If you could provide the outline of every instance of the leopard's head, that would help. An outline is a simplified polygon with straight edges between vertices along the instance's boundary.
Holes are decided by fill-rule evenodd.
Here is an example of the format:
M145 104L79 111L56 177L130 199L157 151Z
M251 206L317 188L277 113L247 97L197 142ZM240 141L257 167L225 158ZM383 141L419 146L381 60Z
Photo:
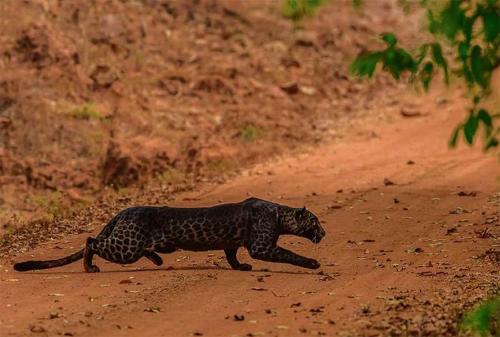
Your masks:
M321 225L319 220L316 215L315 215L304 207L302 208L293 208L289 210L282 220L282 225L286 230L287 234L292 234L306 238L310 240L314 243L319 243L326 233Z

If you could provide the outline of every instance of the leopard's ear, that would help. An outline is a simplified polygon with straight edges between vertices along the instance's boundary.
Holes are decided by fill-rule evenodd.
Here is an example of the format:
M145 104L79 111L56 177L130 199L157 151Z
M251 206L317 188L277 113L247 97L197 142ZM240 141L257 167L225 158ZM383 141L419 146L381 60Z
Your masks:
M302 218L306 213L307 211L306 207L302 207L304 208L298 208L295 210L295 214L298 218Z

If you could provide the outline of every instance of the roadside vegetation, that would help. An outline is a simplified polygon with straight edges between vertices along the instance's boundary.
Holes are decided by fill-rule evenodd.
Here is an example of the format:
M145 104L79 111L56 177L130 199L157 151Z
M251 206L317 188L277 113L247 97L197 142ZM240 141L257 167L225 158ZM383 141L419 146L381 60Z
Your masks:
M421 0L419 3L427 17L427 32L423 32L425 42L412 50L404 49L394 32L386 32L379 37L387 46L382 50L368 50L359 55L351 64L350 71L352 75L363 78L371 78L378 69L388 73L396 80L406 80L411 84L428 91L432 82L441 72L441 77L447 85L454 79L466 85L470 99L470 105L467 109L465 119L458 123L449 140L450 147L455 147L462 136L466 144L473 145L477 138L483 138L483 150L498 152L500 132L500 112L498 108L498 93L492 92L491 81L494 73L500 65L499 47L500 43L500 9L498 0L482 0L473 2L456 0L439 1ZM283 6L283 14L298 23L306 17L314 14L318 8L328 1L316 0L286 0ZM405 11L411 10L410 1L399 1ZM353 0L353 5L359 8L363 4L363 0Z
M397 80L404 80L417 89L429 90L434 79L439 76L448 86L452 81L465 84L470 100L465 119L457 124L449 140L449 147L454 148L462 137L467 145L473 145L478 137L483 139L483 151L488 152L496 152L500 160L500 112L498 102L498 93L492 90L492 78L494 73L500 67L500 2L496 0L465 1L457 0L438 1L422 0L419 3L427 17L427 32L423 32L424 42L412 50L403 48L395 32L387 32L379 36L386 46L379 50L367 50L357 56L350 66L351 75L362 78L372 78L378 69L387 73ZM500 336L500 299L498 296L480 302L475 308L465 314L460 326L463 331L481 337ZM321 0L285 0L282 11L283 15L294 21L298 27L303 19L314 14L322 4L328 2ZM406 13L411 9L409 1L399 1ZM359 9L363 4L363 0L353 0L353 5Z

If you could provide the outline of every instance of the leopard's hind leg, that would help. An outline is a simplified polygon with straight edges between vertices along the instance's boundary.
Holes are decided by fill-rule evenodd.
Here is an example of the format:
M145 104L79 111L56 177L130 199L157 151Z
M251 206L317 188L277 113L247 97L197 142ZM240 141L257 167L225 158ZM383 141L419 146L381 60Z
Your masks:
M159 255L154 252L150 251L146 251L144 255L147 258L151 261L157 266L161 266L163 264L163 260L162 259Z
M91 237L89 237L88 239L87 237L86 245L84 251L84 258L83 262L85 271L91 273L99 272L100 270L97 266L92 264L93 256L95 253L93 246L94 241L95 243L95 239Z
M160 266L164 263L161 257L156 253L160 253L165 254L173 253L176 249L173 245L163 244L161 245L157 245L154 247L154 251L146 251L143 255L155 264L155 265Z
M149 252L144 249L145 244L143 240L131 240L129 237L122 240L115 238L112 233L109 238L99 239L88 238L84 254L84 267L87 272L98 272L99 268L92 264L92 258L95 253L102 258L111 262L122 264L128 264L133 263L145 256Z

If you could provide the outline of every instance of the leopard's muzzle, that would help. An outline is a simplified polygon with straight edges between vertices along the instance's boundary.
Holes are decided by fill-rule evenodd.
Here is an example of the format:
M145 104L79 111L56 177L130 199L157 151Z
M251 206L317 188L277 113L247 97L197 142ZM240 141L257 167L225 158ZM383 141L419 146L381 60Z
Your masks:
M320 227L310 231L308 237L312 242L316 244L320 242L326 234L326 233L322 227Z

